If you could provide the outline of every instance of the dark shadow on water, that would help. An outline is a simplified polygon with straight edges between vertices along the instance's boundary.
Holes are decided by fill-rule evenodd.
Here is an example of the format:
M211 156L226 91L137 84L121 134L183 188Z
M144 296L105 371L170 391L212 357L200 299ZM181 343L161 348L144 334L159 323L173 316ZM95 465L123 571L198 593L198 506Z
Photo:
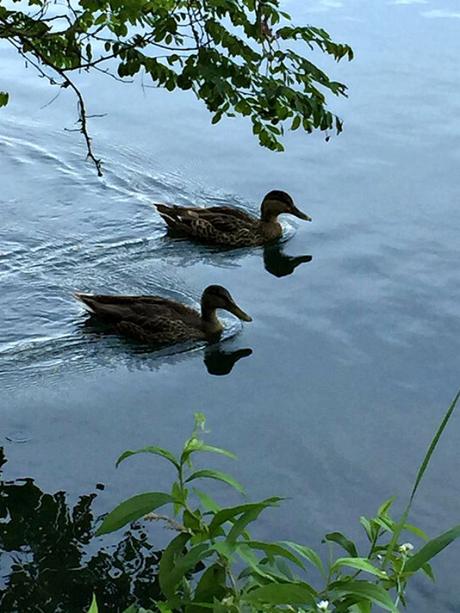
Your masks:
M170 346L158 345L147 345L113 333L113 330L95 317L89 317L80 324L81 329L84 333L92 336L96 341L99 336L101 341L106 338L118 339L120 355L120 359L135 359L142 361L143 365L148 367L150 362L154 368L158 368L158 360L163 359L169 363L178 360L188 352L199 349L200 345L191 342ZM223 346L226 341L221 341L217 337L203 347L204 356L203 361L209 374L219 376L228 375L239 360L252 354L252 349L246 348L231 350Z
M253 350L249 348L239 349L232 351L221 349L220 345L212 345L214 346L207 347L204 352L204 363L209 374L219 376L226 375L230 373L236 363L242 358L250 356Z
M264 246L264 252L263 256L265 269L271 274L277 277L282 277L292 274L299 265L305 263L312 261L312 255L291 256L284 253L284 246L281 242Z
M258 255L262 251L265 270L278 278L292 274L299 265L312 261L313 255L304 255L292 256L285 254L284 247L295 230L291 228L287 235L278 241L267 244L261 247L231 247L205 244L191 240L169 230L163 238L162 243L162 252L174 257L182 267L204 262L220 268L229 268L241 266L241 260L250 255Z
M31 478L7 482L2 480L1 467L6 461L2 448L0 448L0 612L5 613L29 612L56 613L81 613L88 610L93 592L97 597L100 611L120 612L134 602L147 608L160 594L157 573L161 552L150 544L141 526L133 524L117 542L101 546L101 539L94 540L94 519L92 509L95 493L81 496L73 507L68 503L64 492L49 494L41 491Z

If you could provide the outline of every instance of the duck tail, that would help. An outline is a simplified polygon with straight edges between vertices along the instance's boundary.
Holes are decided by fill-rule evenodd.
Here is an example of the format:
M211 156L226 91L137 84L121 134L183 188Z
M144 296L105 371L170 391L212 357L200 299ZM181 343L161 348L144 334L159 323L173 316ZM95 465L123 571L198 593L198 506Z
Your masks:
M94 313L96 312L94 306L94 296L90 294L79 292L74 292L73 296L76 300L80 301L89 312Z
M183 224L181 222L181 207L171 206L166 205L162 204L154 204L159 213L161 217L171 229L180 229Z

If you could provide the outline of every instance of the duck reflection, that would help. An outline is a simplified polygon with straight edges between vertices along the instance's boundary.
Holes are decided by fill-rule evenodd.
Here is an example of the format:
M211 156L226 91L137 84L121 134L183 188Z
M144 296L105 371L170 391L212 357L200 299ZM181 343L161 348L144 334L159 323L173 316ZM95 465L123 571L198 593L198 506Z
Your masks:
M201 262L220 268L233 268L241 266L241 259L249 255L258 255L262 249L264 266L267 271L278 278L292 274L299 265L312 261L312 255L305 255L291 256L283 252L287 241L279 241L268 243L254 250L224 246L213 246L197 243L190 247L190 242L185 240L172 231L169 231L166 236L171 240L163 243L163 249L168 252L169 256L176 259L179 266L186 267Z
M250 356L253 351L249 348L245 348L229 351L221 348L219 344L212 346L206 347L204 354L204 363L209 374L218 376L227 375L231 372L235 364L242 358Z
M279 243L264 246L264 251L263 256L265 269L271 274L277 277L282 277L292 274L299 265L303 263L309 262L313 259L311 255L307 255L291 256L284 253L284 244Z
M104 361L111 361L112 353L116 351L116 360L118 364L122 359L130 366L136 365L140 368L149 368L153 370L158 368L163 361L169 364L178 362L186 357L187 352L197 350L197 345L191 342L169 347L148 345L125 337L114 334L112 329L96 318L90 317L78 324L82 332L95 339L102 337L113 340L113 343L109 343L105 346L101 345L99 353L104 353ZM228 349L224 347L227 341L217 341L205 346L203 361L209 375L221 376L230 374L237 362L243 358L248 357L253 353L251 348Z

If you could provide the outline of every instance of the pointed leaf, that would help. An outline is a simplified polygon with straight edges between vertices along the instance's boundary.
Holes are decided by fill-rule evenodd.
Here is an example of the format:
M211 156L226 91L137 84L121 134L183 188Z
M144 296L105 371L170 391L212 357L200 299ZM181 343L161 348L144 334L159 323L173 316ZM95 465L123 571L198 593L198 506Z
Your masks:
M378 516L385 515L392 505L396 498L397 497L393 496L380 505L377 512Z
M211 511L215 513L219 511L221 508L209 495L202 491L196 488L192 488L194 493L195 493L205 511Z
M310 548L293 542L287 541L283 541L280 543L286 545L291 548L299 554L310 561L323 575L324 573L324 567L320 557L314 550Z
M174 502L174 499L168 494L161 492L150 492L137 495L123 502L110 512L104 519L102 524L96 532L96 536L116 531L120 528L142 517L160 507L166 504Z
M232 459L236 459L236 455L225 449L206 444L200 439L196 437L191 437L187 442L182 453L180 462L183 464L188 461L189 458L192 453L201 452L208 452L223 455Z
M405 572L415 572L428 562L452 542L456 539L460 537L460 524L450 530L429 541L415 554L407 560L404 568Z
M209 526L209 530L212 537L214 531L224 523L231 520L237 516L242 514L250 510L255 509L260 507L261 509L273 506L278 506L278 503L284 499L277 497L272 497L257 503L250 503L227 508L223 509L216 513Z
M445 429L460 398L460 390L454 398L442 420L431 442L417 473L414 485L408 503L400 520L394 530L392 538L387 548L383 566L385 567L389 561L396 547L400 535L406 523L408 517L419 485L427 468L441 436Z
M165 595L170 599L176 592L176 587L188 572L194 569L199 562L208 557L214 553L214 549L206 543L202 543L193 547L183 555L175 555L174 563L167 574L164 570L161 574L161 561L160 564L160 586ZM179 554L180 552L175 553Z
M394 604L390 596L386 590L380 586L366 581L348 581L339 581L329 585L329 593L333 593L335 597L345 597L351 595L359 597L369 601L393 613L398 613L398 610Z
M382 579L388 579L387 574L374 566L365 558L353 557L346 557L342 558L339 558L332 564L331 569L332 572L335 571L344 566L354 568L362 571L367 572Z
M181 533L171 541L164 551L161 557L159 567L159 581L161 589L164 594L168 599L172 599L175 594L174 585L169 584L169 578L176 565L176 560L183 555L184 548L191 537L191 535L185 533Z
M407 523L406 522L403 529L411 532L420 538L425 541L429 541L429 537L424 531L417 527L411 524Z
M297 583L271 584L259 587L242 596L246 602L253 603L262 602L273 605L290 605L307 604L316 607L316 592L309 584L302 582Z
M252 549L263 551L269 559L275 557L281 557L286 558L301 568L305 570L305 567L301 560L290 551L281 544L277 543L267 543L259 541L246 541L245 545Z
M178 470L180 467L178 461L172 453L167 450L160 447L154 446L149 446L136 450L128 450L121 454L116 463L116 468L123 461L127 458L139 454L144 453L148 453L160 456L166 459L174 465Z
M186 480L186 483L196 479L205 478L215 479L216 480L221 481L231 486L235 489L241 493L244 493L244 489L232 476L220 471L213 470L207 469L204 469L193 472Z
M95 594L93 594L92 600L88 613L98 613L99 609L98 608Z
M344 548L352 557L358 557L358 553L355 544L341 533L339 532L333 532L325 535L325 540L327 541L334 542L338 544Z
M215 563L207 568L201 577L196 587L194 600L198 602L213 602L214 598L220 600L226 595L226 572L223 566L219 563Z

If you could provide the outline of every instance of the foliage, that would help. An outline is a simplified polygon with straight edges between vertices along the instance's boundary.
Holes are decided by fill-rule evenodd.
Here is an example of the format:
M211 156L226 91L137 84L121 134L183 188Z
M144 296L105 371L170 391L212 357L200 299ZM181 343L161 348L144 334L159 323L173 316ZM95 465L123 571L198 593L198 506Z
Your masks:
M179 532L163 552L159 567L159 582L163 598L152 605L155 610L194 613L208 609L218 612L261 611L289 610L310 613L321 611L369 613L374 606L396 613L400 603L405 604L407 583L417 571L434 578L429 562L445 547L460 536L460 525L430 540L423 531L407 522L410 507L439 439L449 420L459 399L460 391L449 408L421 464L407 508L400 521L395 521L389 513L394 499L389 499L381 505L373 518L360 518L369 544L367 553L360 553L356 544L339 532L326 534L324 541L330 548L329 562L325 565L318 553L309 547L291 542L266 542L252 539L247 527L269 508L278 506L282 499L275 497L252 503L248 502L230 507L222 507L194 484L203 479L214 479L227 484L241 492L241 486L228 474L209 469L196 469L192 461L196 454L208 452L234 457L229 451L206 444L201 437L205 423L203 414L196 414L194 431L178 457L164 448L153 446L123 453L117 461L117 465L136 454L150 454L162 457L173 466L177 476L169 492L153 492L136 496L122 503L106 516L96 534L103 534L113 531L135 519L162 519ZM402 543L400 537L409 533L425 543L417 552L411 543ZM175 518L157 515L154 511L167 505L171 506ZM94 600L92 610L97 612L97 604ZM138 611L134 605L128 612Z
M292 130L301 128L309 133L316 129L342 131L342 121L327 109L325 93L346 96L346 85L332 80L306 56L316 49L338 61L345 57L352 60L353 50L347 45L334 42L326 31L318 27L293 25L290 15L280 9L280 0L155 0L103 1L87 0L60 2L56 0L28 0L13 8L0 7L0 39L8 40L52 85L73 90L78 100L80 129L85 137L89 156L101 172L100 160L94 158L88 133L85 101L73 77L74 72L98 71L125 81L140 72L156 87L193 91L213 115L212 122L217 123L223 115L250 117L253 132L263 146L279 151L283 150L280 139L288 122ZM1 92L0 107L8 102L7 94Z

